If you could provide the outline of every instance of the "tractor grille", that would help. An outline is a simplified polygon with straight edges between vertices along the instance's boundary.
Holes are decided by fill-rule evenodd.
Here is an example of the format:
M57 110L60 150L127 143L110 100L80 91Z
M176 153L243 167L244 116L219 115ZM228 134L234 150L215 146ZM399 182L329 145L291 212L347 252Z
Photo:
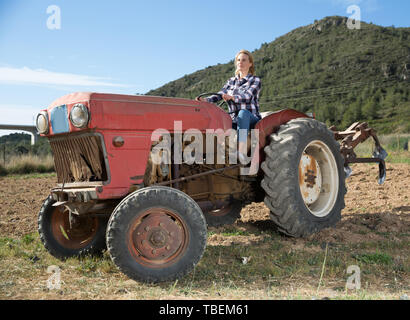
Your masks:
M89 182L94 181L107 181L107 171L105 165L103 148L102 147L101 139L98 135L86 134L88 135L74 136L70 136L54 138L50 138L50 143L54 158L55 167L58 179L58 183Z

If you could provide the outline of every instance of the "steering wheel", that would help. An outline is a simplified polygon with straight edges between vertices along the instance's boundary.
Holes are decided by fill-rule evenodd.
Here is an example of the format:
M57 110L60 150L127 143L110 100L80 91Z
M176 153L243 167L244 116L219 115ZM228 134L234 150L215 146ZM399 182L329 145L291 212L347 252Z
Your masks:
M213 92L209 93L203 93L199 95L194 99L197 101L201 101L198 99L204 96L208 96L217 95L222 101L217 103L217 106L224 110L225 111L229 114L236 113L234 112L229 112L228 104L227 101L226 101L222 99L222 95L218 93L214 93Z

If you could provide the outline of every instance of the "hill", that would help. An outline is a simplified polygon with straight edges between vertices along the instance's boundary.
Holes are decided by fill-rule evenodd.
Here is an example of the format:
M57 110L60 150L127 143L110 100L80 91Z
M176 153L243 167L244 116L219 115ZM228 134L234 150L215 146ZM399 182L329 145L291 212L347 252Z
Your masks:
M314 112L319 120L343 128L355 121L367 121L381 133L410 133L410 28L384 27L362 22L360 29L347 29L347 17L331 16L294 30L269 43L263 43L259 49L253 51L257 75L262 78L262 89L260 97L261 111L291 108L306 112ZM233 59L227 63L208 67L171 82L159 88L149 91L147 95L193 98L201 93L218 91L234 72Z

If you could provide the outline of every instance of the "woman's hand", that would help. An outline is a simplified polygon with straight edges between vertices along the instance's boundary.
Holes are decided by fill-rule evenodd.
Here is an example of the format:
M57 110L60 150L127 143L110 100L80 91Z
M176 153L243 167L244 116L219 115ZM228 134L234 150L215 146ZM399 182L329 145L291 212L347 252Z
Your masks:
M222 97L225 101L234 100L234 97L230 95L226 94L223 94ZM195 98L196 101L207 101L207 99L203 97L199 97L201 98Z
M230 95L226 94L223 94L222 97L225 101L234 100L234 97Z

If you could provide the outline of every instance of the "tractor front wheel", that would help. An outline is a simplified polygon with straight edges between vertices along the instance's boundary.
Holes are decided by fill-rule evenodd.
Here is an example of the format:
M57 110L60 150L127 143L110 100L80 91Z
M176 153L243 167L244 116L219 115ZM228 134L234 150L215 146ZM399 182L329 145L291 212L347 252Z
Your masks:
M52 206L55 202L50 195L44 202L38 216L38 231L42 242L50 254L60 259L64 259L75 256L81 256L89 254L99 254L106 248L105 237L106 227L108 219L93 217L78 217L73 221L70 222L69 211L62 206Z
M203 254L206 246L207 230L206 222L202 212L196 202L183 192L169 187L156 186L142 189L130 194L117 206L109 220L106 237L108 249L112 259L122 272L134 280L145 282L158 282L174 280L183 276L192 270L199 261Z
M299 118L290 121L286 124L281 126L277 133L272 134L270 145L264 148L266 159L261 165L264 175L261 185L265 192L265 203L271 211L270 216L281 232L291 236L299 237L308 235L327 227L334 226L341 218L341 211L344 207L344 196L346 192L343 159L340 153L338 142L334 139L333 134L324 124L316 120L308 118Z

